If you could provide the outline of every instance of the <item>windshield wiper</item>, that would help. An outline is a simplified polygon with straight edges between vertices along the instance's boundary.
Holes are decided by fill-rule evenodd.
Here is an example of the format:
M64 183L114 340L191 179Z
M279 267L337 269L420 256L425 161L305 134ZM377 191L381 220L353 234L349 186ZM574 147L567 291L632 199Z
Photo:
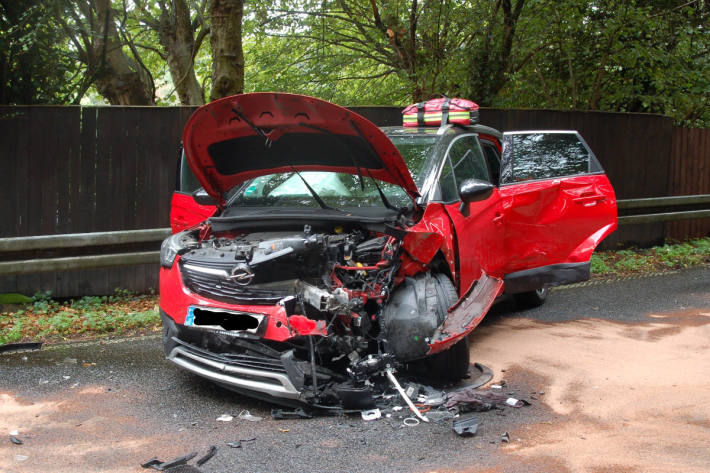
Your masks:
M391 210L395 211L399 214L402 210L391 204L382 190L375 179L372 176L368 169L367 171L369 176L377 190L382 201L385 207Z
M327 205L303 177L294 167L292 167L293 171L302 181L314 199L322 209L331 210L342 212L341 210L333 208Z

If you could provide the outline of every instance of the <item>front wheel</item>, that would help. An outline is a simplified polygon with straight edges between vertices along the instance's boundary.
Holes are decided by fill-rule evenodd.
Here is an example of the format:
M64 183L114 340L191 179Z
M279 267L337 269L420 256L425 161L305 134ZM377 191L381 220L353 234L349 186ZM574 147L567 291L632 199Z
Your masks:
M541 288L536 290L517 294L513 296L518 306L523 309L529 309L541 306L545 302L548 295L549 290L546 288Z

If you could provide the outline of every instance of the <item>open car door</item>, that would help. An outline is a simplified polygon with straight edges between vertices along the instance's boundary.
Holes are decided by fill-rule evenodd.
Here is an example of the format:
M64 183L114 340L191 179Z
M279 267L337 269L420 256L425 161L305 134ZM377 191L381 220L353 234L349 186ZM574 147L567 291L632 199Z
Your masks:
M176 233L198 224L214 214L216 207L198 204L193 197L192 193L202 187L190 169L183 151L178 162L176 189L173 194L171 201L170 222L172 232Z
M504 240L507 259L504 270L505 292L518 293L589 279L590 256L599 243L617 227L616 197L611 184L593 153L582 137L575 131L517 131L504 133L500 192L502 201L505 232Z

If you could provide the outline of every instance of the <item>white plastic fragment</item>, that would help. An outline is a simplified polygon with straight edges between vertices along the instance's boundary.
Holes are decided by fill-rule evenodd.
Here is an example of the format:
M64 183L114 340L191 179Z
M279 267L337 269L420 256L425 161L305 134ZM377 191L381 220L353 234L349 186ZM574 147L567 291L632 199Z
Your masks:
M403 423L404 425L410 427L415 426L420 424L420 420L414 417L404 418Z
M398 405L393 407L392 406L392 410L396 412L399 411L400 411L404 408L403 407Z
M497 384L494 384L489 387L492 389L502 389L502 386Z
M15 436L19 435L19 434L18 430L13 430L11 431L10 431L9 435Z
M70 376L63 376L64 381L65 380L68 380L72 377Z
M239 420L240 419L245 420L253 422L257 422L263 420L263 418L258 416L252 416L248 410L242 410L238 415Z
M15 455L14 458L17 462L21 462L27 460L29 457L25 455Z
M233 416L227 414L223 414L216 419L216 421L226 422L230 422L233 420Z
M370 421L375 420L381 418L381 412L378 408L370 410L362 411L361 413L362 419L366 421Z

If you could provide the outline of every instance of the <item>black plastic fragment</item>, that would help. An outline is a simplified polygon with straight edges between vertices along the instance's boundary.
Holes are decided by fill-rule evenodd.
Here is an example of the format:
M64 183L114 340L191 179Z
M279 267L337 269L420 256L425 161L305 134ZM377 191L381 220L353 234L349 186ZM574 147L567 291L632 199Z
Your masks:
M147 468L159 465L162 463L157 457L153 457L153 458L139 465L143 468Z
M141 467L146 468L152 468L159 471L163 471L180 466L187 464L187 462L196 456L198 452L192 452L188 454L174 459L166 462L160 462L157 457L155 457L141 464Z
M10 436L10 441L14 444L18 445L22 445L23 443L24 442L15 436L11 435Z
M192 452L188 454L163 463L159 465L161 471L181 465L185 464L197 455L197 452Z
M0 345L0 353L6 353L26 351L35 351L40 350L42 346L42 342L26 342L22 343L12 343Z
M207 454L197 460L196 463L199 466L201 466L209 460L216 454L217 448L215 445L211 446Z
M468 416L470 417L454 419L452 423L452 428L457 435L464 437L470 437L475 435L477 431L478 425L478 419L474 416Z
M299 407L292 410L276 408L272 409L271 414L273 419L279 420L288 419L311 419L313 416L302 408Z
M351 410L367 410L375 408L376 405L372 390L368 385L356 386L348 384L342 384L335 388L336 393L341 402L344 409Z

